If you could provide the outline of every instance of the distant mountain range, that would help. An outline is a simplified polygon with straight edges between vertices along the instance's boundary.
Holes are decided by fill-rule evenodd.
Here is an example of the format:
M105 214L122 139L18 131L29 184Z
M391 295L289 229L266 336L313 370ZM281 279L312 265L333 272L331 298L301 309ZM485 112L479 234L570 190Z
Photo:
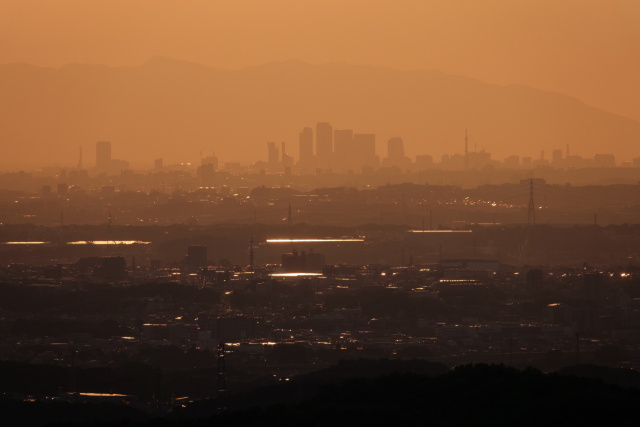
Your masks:
M498 86L465 77L449 75L434 71L401 71L371 66L360 66L337 63L314 65L294 61L270 64L238 70L224 70L158 56L138 67L114 67L72 64L56 69L20 64L0 64L0 166L47 164L75 165L78 160L78 147L83 146L84 167L94 166L95 141L111 140L114 157L150 166L155 158L164 157L165 164L198 160L201 152L206 156L214 152L222 162L266 160L266 141L287 141L287 152L297 158L297 135L305 125L315 128L316 121L328 121L338 128L377 134L377 153L386 157L386 140L394 136L402 136L408 156L431 153L437 160L442 153L463 153L465 128L469 133L469 150L484 149L500 159L512 154L537 158L543 149L548 159L553 149L570 147L571 154L615 153L620 160L640 157L640 123L587 105L572 97L517 85Z

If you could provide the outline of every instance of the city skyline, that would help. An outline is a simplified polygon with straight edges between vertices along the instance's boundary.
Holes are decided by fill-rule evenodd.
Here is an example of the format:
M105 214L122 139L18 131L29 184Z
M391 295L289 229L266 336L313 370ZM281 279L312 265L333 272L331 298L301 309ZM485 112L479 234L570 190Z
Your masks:
M298 157L287 153L285 140L279 143L280 149L275 141L267 142L267 158L252 163L224 162L214 154L205 157L200 151L200 162L186 163L165 162L164 158L150 159L145 166L133 169L140 170L160 170L176 165L192 166L194 170L200 166L211 165L212 171L224 170L226 163L237 172L248 172L236 170L238 166L268 167L273 172L294 172L300 175L315 174L319 172L352 173L360 173L381 168L396 167L400 171L437 169L456 170L477 170L490 165L519 169L533 169L539 167L572 168L587 168L640 167L640 157L621 161L616 159L615 153L596 153L592 158L571 154L569 144L563 149L557 148L545 157L545 150L540 150L539 157L527 156L509 155L501 159L491 159L491 154L483 149L478 152L476 144L469 152L468 145L468 130L464 135L464 147L463 151L444 154L438 159L427 153L418 153L413 156L405 156L404 143L401 136L390 137L381 148L377 149L375 133L356 133L351 129L334 129L329 122L317 122L315 136L312 127L303 127L298 139ZM111 175L130 169L128 161L112 158L111 141L98 141L95 145L95 164L87 169ZM82 157L83 147L79 149L79 159L75 169L84 170ZM74 169L62 165L61 169ZM385 157L375 153L386 153Z
M135 166L147 162L148 157L175 157L184 162L196 162L200 151L212 152L231 161L254 161L260 158L256 150L267 139L288 142L290 152L297 154L297 123L312 123L318 119L332 122L336 128L353 128L375 133L383 139L402 134L408 154L413 156L428 149L435 158L450 152L450 146L460 146L460 133L469 128L473 146L491 152L498 158L514 154L534 157L542 150L549 152L569 144L574 154L590 157L601 152L605 146L622 161L638 157L637 142L640 138L640 123L599 110L566 96L523 87L487 85L476 80L430 72L404 72L388 69L332 64L317 66L296 62L287 62L248 69L244 72L221 73L214 69L180 61L161 59L134 68L104 68L92 66L70 66L59 70L39 69L24 65L0 66L7 99L22 99L19 104L7 103L7 114L1 117L0 137L2 141L0 166L3 170L34 169L45 163L62 165L77 157L78 147L103 139L120 142L122 154ZM294 78L313 79L319 73L318 86L311 86L306 97L300 97ZM41 103L42 93L58 93L61 89L79 102L68 104L63 97L51 97L47 103ZM373 91L359 81L364 77L380 82ZM405 107L400 109L388 98L402 96ZM257 91L241 89L238 85L259 88ZM338 80L346 88L332 86ZM107 87L119 87L115 92ZM61 119L51 122L53 116Z
M4 424L17 427L64 425L375 425L537 425L552 421L569 425L632 425L640 419L640 171L640 0L527 0L269 0L109 0L0 0L0 408Z

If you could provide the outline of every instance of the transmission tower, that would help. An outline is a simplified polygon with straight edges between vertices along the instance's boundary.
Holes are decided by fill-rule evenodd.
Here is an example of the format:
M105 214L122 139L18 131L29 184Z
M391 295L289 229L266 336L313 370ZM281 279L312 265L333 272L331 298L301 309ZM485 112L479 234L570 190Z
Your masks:
M217 409L222 410L226 409L226 396L227 392L226 385L226 376L225 353L225 345L223 341L218 344L217 357L218 372L217 375Z
M535 213L534 190L533 185L533 178L531 178L530 181L530 193L528 211L528 225L535 225L536 222Z
M466 129L465 130L465 152L464 156L465 166L465 170L468 170L468 133Z
M253 272L254 270L254 245L253 236L250 241L250 244L249 248L250 252L249 253L250 271Z

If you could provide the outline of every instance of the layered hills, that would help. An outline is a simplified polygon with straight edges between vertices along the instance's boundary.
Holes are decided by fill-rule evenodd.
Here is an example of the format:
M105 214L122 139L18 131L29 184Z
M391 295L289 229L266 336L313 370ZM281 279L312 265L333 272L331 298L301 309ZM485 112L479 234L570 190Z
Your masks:
M48 164L74 166L78 161L78 147L84 147L84 167L93 167L95 141L111 140L114 157L131 161L134 166L150 166L155 158L163 157L166 163L198 161L200 154L216 154L222 162L266 160L266 141L287 141L287 152L297 157L297 135L304 126L314 127L317 121L328 121L336 128L349 128L357 132L377 134L377 153L386 157L386 140L396 135L403 138L407 155L430 154L437 160L441 154L463 153L465 128L469 130L469 150L488 150L497 160L512 155L539 157L542 149L548 159L553 149L570 147L571 153L589 157L597 153L614 153L620 161L640 156L640 123L587 105L576 98L517 85L503 86L491 85L471 78L444 74L436 71L400 71L386 68L338 63L315 65L295 61L276 63L236 70L224 70L158 56L138 67L114 67L74 64L58 68L45 68L22 64L0 64L0 165L2 169Z

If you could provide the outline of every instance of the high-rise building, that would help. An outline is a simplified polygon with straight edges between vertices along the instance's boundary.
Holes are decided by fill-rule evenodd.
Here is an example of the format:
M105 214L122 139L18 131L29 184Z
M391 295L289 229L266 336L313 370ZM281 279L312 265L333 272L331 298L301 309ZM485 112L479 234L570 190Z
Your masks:
M423 154L425 155L416 155L416 166L418 170L425 170L429 169L433 167L433 157L429 155Z
M332 165L333 149L333 129L330 123L324 122L319 122L316 126L316 154L319 168L324 170L331 169Z
M613 154L595 154L594 157L594 166L597 167L614 167L616 166L615 159L615 155Z
M119 173L129 168L129 163L124 160L112 159L111 144L109 141L98 141L96 145L96 169L98 172L110 174Z
M269 142L267 143L268 153L268 162L270 165L274 165L278 163L279 161L279 152L275 142Z
M309 127L305 127L299 135L299 158L301 162L306 163L310 162L313 157L313 130Z
M405 157L404 147L402 138L398 137L393 137L388 140L387 145L387 157L390 159L401 159Z
M358 160L358 163L355 168L359 170L364 167L371 168L378 168L380 165L380 159L378 155L376 155L375 148L375 134L354 134L353 137L355 157L354 158Z
M516 169L520 167L520 157L516 155L513 155L506 158L505 157L504 163L504 167L509 168Z
M285 272L322 272L325 263L325 259L324 255L312 252L305 253L305 251L299 252L295 250L291 253L282 254L282 267Z
M340 130L339 128L334 131L334 136L333 140L334 145L333 168L340 172L343 172L350 169L353 169L353 163L357 155L354 150L353 135L353 131L349 129Z
M213 170L215 171L219 170L219 160L217 156L213 155L201 158L201 166L208 165L212 165Z
M315 160L313 152L313 130L309 127L305 127L299 135L299 167L301 171L305 172L309 172L315 168Z
M292 156L287 154L286 151L286 142L282 140L281 145L281 157L282 155L281 162L283 167L285 171L285 173L290 173L290 170L293 165L293 158Z
M411 162L409 158L405 156L403 140L399 137L393 137L388 140L387 145L387 157L384 163L385 166L394 166L402 168L408 168Z
M96 168L100 171L108 171L111 167L111 159L112 161L111 152L111 143L108 141L98 141L96 145Z

